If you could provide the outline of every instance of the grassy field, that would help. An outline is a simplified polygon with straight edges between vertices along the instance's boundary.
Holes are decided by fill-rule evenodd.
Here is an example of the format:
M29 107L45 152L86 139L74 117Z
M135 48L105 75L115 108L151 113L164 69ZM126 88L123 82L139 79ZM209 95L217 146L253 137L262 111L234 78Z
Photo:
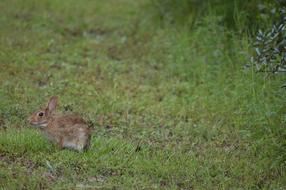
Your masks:
M62 1L52 0L1 0L0 5L0 179L0 189L286 189L286 108L285 89L280 88L286 77L258 74L251 68L242 67L249 62L252 49L250 39L247 35L228 30L220 25L220 18L211 15L205 16L191 33L186 27L172 27L164 26L152 21L152 10L148 8L148 0ZM89 121L94 129L90 150L83 153L59 149L49 142L26 122L26 118L48 100L51 95L57 95L60 99L59 112L67 113L74 112L80 114Z

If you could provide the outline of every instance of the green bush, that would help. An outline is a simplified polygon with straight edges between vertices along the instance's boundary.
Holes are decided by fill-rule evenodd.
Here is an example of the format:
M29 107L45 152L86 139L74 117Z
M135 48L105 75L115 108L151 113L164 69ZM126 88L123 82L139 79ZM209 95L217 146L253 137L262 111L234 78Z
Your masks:
M286 17L281 16L280 21L272 26L272 28L267 31L263 32L262 30L259 30L254 44L255 48L255 55L251 58L252 63L256 66L257 71L261 72L278 73L286 73L286 40L285 42L286 36ZM281 15L285 14L285 10L281 10Z

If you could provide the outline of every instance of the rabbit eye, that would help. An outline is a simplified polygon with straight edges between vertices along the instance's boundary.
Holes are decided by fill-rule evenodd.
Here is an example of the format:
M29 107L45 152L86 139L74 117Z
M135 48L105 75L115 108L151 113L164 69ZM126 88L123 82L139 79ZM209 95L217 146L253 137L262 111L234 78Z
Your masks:
M37 115L42 116L45 114L42 112L41 112Z

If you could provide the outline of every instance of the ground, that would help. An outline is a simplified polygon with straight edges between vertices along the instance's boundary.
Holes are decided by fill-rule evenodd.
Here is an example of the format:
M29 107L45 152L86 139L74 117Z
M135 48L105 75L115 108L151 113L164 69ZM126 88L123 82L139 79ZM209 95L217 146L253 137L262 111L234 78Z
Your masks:
M207 18L203 20L200 27L191 34L183 28L161 27L150 21L146 0L69 1L46 0L40 1L2 0L0 4L1 9L0 18L0 54L0 188L7 189L262 189L286 189L285 160L285 150L281 148L285 138L285 90L280 88L284 76L273 77L255 73L252 68L244 69L242 65L247 64L251 47L247 36L237 37L219 27L215 18ZM46 103L51 95L59 96L59 113L76 113L87 119L94 131L90 149L83 153L59 149L48 141L35 129L26 122L28 116Z

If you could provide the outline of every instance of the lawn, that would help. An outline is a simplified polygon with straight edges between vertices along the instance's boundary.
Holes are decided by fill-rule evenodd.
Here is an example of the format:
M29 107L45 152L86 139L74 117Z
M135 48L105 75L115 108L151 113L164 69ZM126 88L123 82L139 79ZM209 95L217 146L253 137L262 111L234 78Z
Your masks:
M286 77L256 73L254 69L244 67L249 61L252 49L250 36L243 34L238 34L221 26L219 18L210 15L203 18L195 29L191 31L185 28L162 26L152 19L152 11L148 0L131 0L83 1L68 0L64 1L50 0L1 0L0 6L0 189L286 189L286 98L286 91L281 87ZM45 104L53 94L59 97L59 113L77 113L87 120L93 129L91 148L83 153L67 150L61 150L46 140L38 131L28 124L26 120L29 115Z

